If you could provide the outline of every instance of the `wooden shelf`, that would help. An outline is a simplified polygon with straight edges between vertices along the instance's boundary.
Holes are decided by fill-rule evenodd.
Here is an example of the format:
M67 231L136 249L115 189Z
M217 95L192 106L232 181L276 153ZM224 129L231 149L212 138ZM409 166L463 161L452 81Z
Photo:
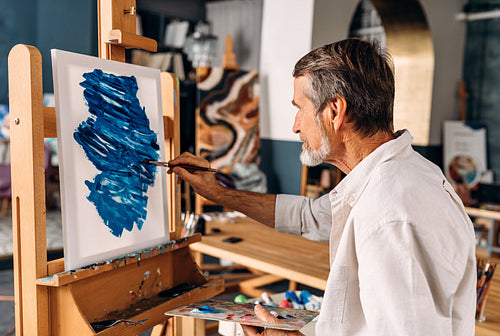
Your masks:
M486 251L486 256L491 257L495 253L500 253L500 246L495 246L495 234L498 232L495 228L495 221L500 221L500 212L497 211L470 207L466 207L466 212L472 217L488 219L488 229L487 244L486 246L480 245L475 246L477 249Z
M148 325L152 325L149 323L154 319L157 324L164 322L166 317L165 312L186 304L186 302L197 302L205 300L218 294L224 289L224 282L221 280L217 281L213 281L197 288L195 288L177 297L169 299L158 297L154 300L145 300L139 305L131 307L130 311L133 313L129 316L124 314L115 316L120 319L139 321L148 320ZM97 333L97 335L133 335L135 336L144 331L148 330L151 327L145 327L139 324L135 325L129 325L125 323L121 323L110 329L105 329ZM153 307L144 312L137 313L137 311L149 306L153 306ZM95 326L99 324L95 322L91 324Z
M79 335L136 335L166 320L165 312L176 307L211 298L224 290L224 280L209 281L202 275L193 259L188 246L190 240L185 240L181 245L140 260L134 257L124 257L94 268L65 272L54 275L50 281L43 279L37 283L47 285L51 299L50 318L58 323L52 323L51 335L67 335L69 330L79 330ZM126 323L122 321L145 321L141 323ZM96 272L91 275L87 271ZM137 254L149 253L145 251ZM167 246L175 246L175 243Z
M109 38L108 40L110 44L121 46L127 49L137 48L153 52L157 52L157 42L153 39L141 36L134 34L123 32L119 29L114 29L109 32Z
M134 263L139 267L141 263L151 258L168 252L177 250L186 247L190 244L201 240L201 234L196 234L192 236L170 241L166 243L149 248L134 252L125 255L73 270L59 272L47 277L38 279L36 283L43 286L59 287L94 276L98 274L121 268Z
M500 221L500 211L497 211L484 209L472 207L466 207L466 210L469 215L475 217L485 218L489 219L498 220Z

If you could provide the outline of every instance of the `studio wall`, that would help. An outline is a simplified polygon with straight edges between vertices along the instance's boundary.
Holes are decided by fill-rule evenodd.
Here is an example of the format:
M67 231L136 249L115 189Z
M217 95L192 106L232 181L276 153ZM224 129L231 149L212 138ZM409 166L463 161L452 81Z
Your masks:
M466 44L465 52L464 73L466 88L468 92L467 111L467 120L485 123L487 130L487 146L489 167L493 170L495 183L500 183L500 98L498 86L500 79L500 18L495 19L471 21L467 23ZM470 0L469 5L470 11L481 12L500 9L500 0Z
M347 37L351 20L358 2L351 0L263 0L262 33L260 50L261 112L261 128L263 167L269 178L270 192L298 193L301 165L298 156L301 144L298 136L291 131L296 110L290 103L293 95L292 69L298 59L313 48ZM419 0L426 18L433 41L435 69L433 78L431 112L427 145L415 146L418 150L438 164L441 157L442 123L446 120L455 120L459 118L459 103L458 88L460 79L464 76L469 93L468 104L468 119L486 122L488 129L488 146L490 166L494 168L496 181L500 181L500 119L498 109L500 97L496 92L496 85L500 77L498 63L500 59L499 20L469 22L456 20L456 14L461 13L466 4L485 9L500 7L500 0L459 0L447 1ZM37 46L42 54L45 92L52 92L51 69L49 51L53 47L97 56L97 13L95 0L68 1L64 0L2 0L0 6L0 103L8 103L7 54L16 43L24 43ZM198 17L205 15L203 0L193 0L175 3L152 0L137 0L138 6L169 13L173 11Z
M2 0L0 3L0 104L8 104L8 55L12 47L18 43L35 44L37 36L36 32L37 14L37 0Z
M264 8L261 47L260 71L263 84L261 109L262 137L267 141L278 141L271 147L278 157L273 161L294 170L293 179L299 184L301 167L298 157L291 158L289 153L279 148L281 143L288 147L288 142L299 141L298 136L291 132L295 110L290 103L293 95L293 79L291 74L295 63L299 58L312 49L347 37L351 21L358 2L350 0L312 0L302 1L264 0ZM456 20L455 15L462 11L463 1L443 1L421 0L420 4L426 17L433 43L434 53L434 71L432 89L431 114L429 118L428 138L416 149L439 164L441 154L442 124L444 120L456 120L459 116L459 102L458 87L461 80L464 49L465 23ZM270 175L280 171L280 167L270 167ZM277 184L282 188L289 184L283 179ZM284 7L293 9L290 13L283 11ZM286 188L275 192L289 192ZM278 173L277 178L282 179Z
M20 43L36 46L42 55L43 77L44 92L53 92L52 71L50 57L50 49L55 48L92 55L97 55L97 2L93 0L68 1L64 0L1 0L0 5L0 103L8 104L8 66L7 62L8 54L13 46Z

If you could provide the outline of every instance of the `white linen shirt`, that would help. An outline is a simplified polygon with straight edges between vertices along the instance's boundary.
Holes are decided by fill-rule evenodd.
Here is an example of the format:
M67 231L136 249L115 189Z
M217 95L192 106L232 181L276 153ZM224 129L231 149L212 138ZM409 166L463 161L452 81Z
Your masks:
M443 175L440 169L417 153L411 147L412 138L407 130L401 136L380 146L356 166L328 195L315 200L293 195L277 195L275 228L281 232L302 235L307 238L317 240L330 239L330 270L319 319L316 326L316 335L409 335L413 336L422 335L474 335L476 294L475 243L473 226L461 201ZM331 206L331 216L324 208Z

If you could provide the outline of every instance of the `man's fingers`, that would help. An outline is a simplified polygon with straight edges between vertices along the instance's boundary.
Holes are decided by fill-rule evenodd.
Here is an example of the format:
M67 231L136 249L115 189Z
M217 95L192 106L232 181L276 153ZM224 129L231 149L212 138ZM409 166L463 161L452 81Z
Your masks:
M270 329L258 330L262 328L240 324L246 336L281 336L288 335L305 336L301 333L296 331L292 332L278 329L280 328L277 325L277 329L272 328ZM254 309L256 317L265 322L275 324L281 324L285 323L278 318L274 316L271 312L267 310L261 305L257 304Z
M278 323L282 323L278 318L274 316L261 305L257 304L254 309L254 310L256 317L265 322L270 323L276 324ZM246 336L257 336L266 334L267 335L270 330L265 330L268 332L260 333L258 328L251 326L241 324L241 326ZM275 333L277 331L271 330Z
M205 166L202 164L206 162L206 160L200 158L188 152L185 152L180 155L172 160L169 161L169 165L188 164L190 164L200 166Z
M278 324L282 324L283 322L279 319L273 315L266 309L261 305L257 304L254 309L255 314L259 319L269 323Z
M245 335L248 336L258 336L261 334L257 331L259 330L255 327L250 326L241 324L242 329Z

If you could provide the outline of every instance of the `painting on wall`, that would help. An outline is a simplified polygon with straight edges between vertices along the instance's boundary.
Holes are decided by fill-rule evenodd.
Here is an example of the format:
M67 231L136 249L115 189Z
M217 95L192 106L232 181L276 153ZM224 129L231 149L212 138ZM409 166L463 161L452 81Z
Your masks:
M452 120L454 121L444 121L444 137L443 158L445 175L452 184L462 184L472 189L476 187L487 171L486 132L486 128L484 124L478 123L470 123Z
M52 57L56 112L61 189L61 203L65 264L65 269L70 270L162 243L169 240L165 169L144 163L148 160L164 160L164 140L160 88L160 74L159 70L52 49Z
M260 161L259 109L260 89L258 73L254 71L246 71L218 68L210 68L208 75L198 79L197 87L198 101L198 111L196 125L197 142L196 142L197 154L211 162L211 166L229 176L237 189L263 192L267 192L267 183L265 174L259 169Z

